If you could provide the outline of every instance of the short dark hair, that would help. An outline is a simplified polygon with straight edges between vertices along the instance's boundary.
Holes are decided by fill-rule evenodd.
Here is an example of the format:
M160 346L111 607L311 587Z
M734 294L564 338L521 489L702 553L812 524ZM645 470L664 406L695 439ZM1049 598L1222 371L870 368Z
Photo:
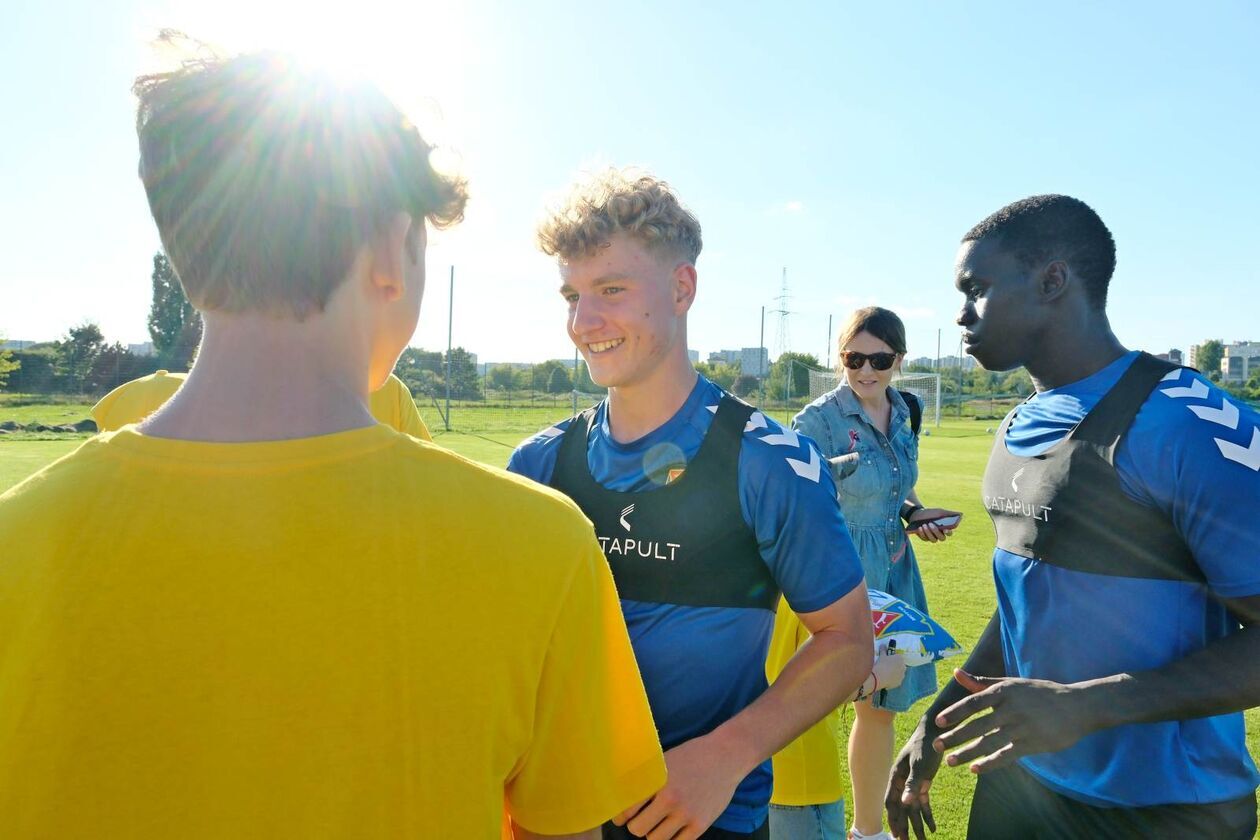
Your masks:
M905 328L901 319L892 311L881 307L871 306L854 311L841 329L837 345L838 351L843 351L844 347L860 333L866 332L888 345L895 353L904 355L907 351L907 344Z
M164 248L191 302L200 309L230 312L259 311L302 318L321 310L349 270L358 250L402 212L442 228L460 221L467 195L464 179L436 171L429 160L433 148L377 87L366 83L340 83L275 52L256 54L190 61L174 72L145 76L136 81L141 176Z
M1111 233L1096 212L1083 201L1066 195L1048 194L1033 196L1011 203L992 214L968 231L961 241L977 241L987 237L999 237L1002 246L1013 251L1018 258L1031 268L1053 259L1062 259L1084 280L1089 300L1101 309L1105 306L1108 288L1116 263L1115 243Z

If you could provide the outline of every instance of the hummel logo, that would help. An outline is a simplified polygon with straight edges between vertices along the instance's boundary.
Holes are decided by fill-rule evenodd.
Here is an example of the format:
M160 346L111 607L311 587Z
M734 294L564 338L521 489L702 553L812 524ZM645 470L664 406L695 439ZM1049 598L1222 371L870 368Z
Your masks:
M1010 482L1012 487L1013 491L1018 492L1017 480L1025 471L1026 467L1022 467L1014 473Z
M627 516L635 511L635 504L630 504L622 511L619 520L620 523L625 530L630 531L632 526L627 521Z

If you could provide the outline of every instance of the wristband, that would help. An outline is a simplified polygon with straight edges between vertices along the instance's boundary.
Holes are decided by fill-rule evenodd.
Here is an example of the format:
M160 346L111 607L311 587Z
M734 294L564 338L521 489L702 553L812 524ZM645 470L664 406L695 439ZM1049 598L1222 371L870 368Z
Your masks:
M878 690L878 678L873 670L869 676L873 681L873 685L872 690L868 693L863 690L865 686L865 678L859 686L852 702L861 702L873 696Z
M902 505L900 512L900 516L906 524L910 524L911 518L918 512L924 509L924 506L907 501Z

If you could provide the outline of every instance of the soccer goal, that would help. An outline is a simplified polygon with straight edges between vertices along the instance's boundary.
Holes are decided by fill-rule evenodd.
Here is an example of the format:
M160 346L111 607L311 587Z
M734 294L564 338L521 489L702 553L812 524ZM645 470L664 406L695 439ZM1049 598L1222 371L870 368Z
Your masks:
M924 406L924 420L939 427L941 418L940 383L940 375L933 373L909 373L895 376L891 382L894 388L912 393L919 397ZM810 400L815 399L835 389L840 383L841 375L834 371L824 370L809 370Z

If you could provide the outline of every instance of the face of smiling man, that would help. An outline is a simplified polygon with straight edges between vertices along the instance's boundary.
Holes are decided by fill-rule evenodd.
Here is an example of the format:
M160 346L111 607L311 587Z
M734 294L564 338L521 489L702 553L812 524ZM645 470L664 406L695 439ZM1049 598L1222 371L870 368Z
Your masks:
M696 273L693 265L672 255L651 250L633 238L619 233L592 255L561 262L562 295L568 303L568 334L586 360L593 382L611 389L623 389L652 384L657 377L673 375L680 361L690 368L686 354L686 314L694 298Z

